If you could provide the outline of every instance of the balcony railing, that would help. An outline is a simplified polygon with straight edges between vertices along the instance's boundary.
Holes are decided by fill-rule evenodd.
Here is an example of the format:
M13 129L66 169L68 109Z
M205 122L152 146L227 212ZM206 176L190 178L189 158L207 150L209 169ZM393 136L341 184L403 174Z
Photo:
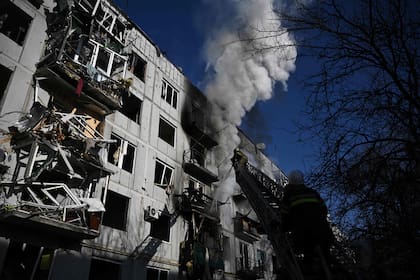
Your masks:
M9 129L12 135L10 144L17 155L17 163L13 172L11 182L28 182L37 181L39 177L44 175L43 181L73 178L81 181L72 180L71 188L85 188L92 180L102 178L112 173L103 166L99 156L100 152L111 140L105 139L96 128L100 122L94 118L70 113L60 113L44 107L38 103L34 103L29 114L13 124ZM58 174L65 175L58 178Z
M54 95L61 105L69 107L80 107L90 114L101 118L121 108L121 95L129 86L129 82L124 80L127 66L127 56L121 54L123 46L120 36L123 32L118 32L118 36L101 26L99 21L92 22L86 11L72 7L65 15L63 12L47 15L48 28L47 33L49 37L46 43L45 55L38 64L35 75L41 87L47 90L49 94ZM115 29L124 31L124 25L114 24ZM102 5L94 4L96 8ZM80 25L81 20L85 25ZM56 91L59 86L60 91Z
M9 127L10 135L8 145L11 153L15 155L10 163L11 173L3 174L0 186L0 236L10 237L27 242L32 242L54 246L68 246L61 243L79 244L81 239L92 239L99 235L98 228L101 216L100 212L104 211L102 203L97 199L91 197L96 181L113 173L104 167L100 159L99 152L110 140L104 139L96 127L100 122L88 116L57 112L52 109L47 108L36 102L28 113L15 122Z
M242 279L253 279L264 278L264 263L260 260L256 260L249 258L245 256L238 256L240 257L236 257L236 272L238 276Z
M211 197L205 194L198 190L191 188L187 188L181 196L182 200L181 207L181 212L195 212L213 221L218 222L219 220L218 203Z
M185 172L189 174L206 184L210 184L217 181L218 179L217 175L216 175L206 168L204 166L204 154L200 153L198 150L194 149L185 150L183 156L183 167Z
M260 237L260 233L259 235L257 227L259 223L237 213L237 215L234 219L234 223L235 235L244 240L249 242L253 242L259 239Z
M71 190L66 184L58 183L49 183L33 182L29 184L2 183L0 187L2 190L2 200L0 204L0 234L7 237L43 240L48 243L49 237L58 238L63 240L71 240L75 241L79 240L96 238L99 234L98 228L100 221L100 212L104 211L102 203L98 200L90 198L82 198Z

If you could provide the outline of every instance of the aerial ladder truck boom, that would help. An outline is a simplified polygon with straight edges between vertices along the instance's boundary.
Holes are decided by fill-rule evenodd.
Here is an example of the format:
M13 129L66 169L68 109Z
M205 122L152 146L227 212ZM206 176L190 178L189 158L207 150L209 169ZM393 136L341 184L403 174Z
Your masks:
M283 230L283 226L280 208L282 204L283 192L283 187L265 174L250 164L246 155L238 149L236 149L232 161L236 176L236 180L256 214L272 245L278 259L278 264L287 274L290 280L301 280L305 279L292 245L289 241L288 234ZM330 266L326 262L325 258L319 249L318 252L323 272L323 279L361 279L356 267L352 250L341 239L338 233L334 231L335 239L331 249L331 255L335 260L335 269L334 278Z
M280 210L282 195L282 187L265 174L248 163L247 157L239 150L235 150L234 156L232 161L236 176L236 180L250 203L261 223L263 228L266 232L276 254L281 267L285 269L290 278L294 280L304 280L303 276L296 258L285 234L282 229L282 222L280 214Z

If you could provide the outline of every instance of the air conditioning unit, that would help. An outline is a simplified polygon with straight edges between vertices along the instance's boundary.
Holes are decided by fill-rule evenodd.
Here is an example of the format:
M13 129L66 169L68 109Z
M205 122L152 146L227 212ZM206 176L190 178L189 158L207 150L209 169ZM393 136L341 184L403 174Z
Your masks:
M155 221L159 218L159 214L157 209L151 206L148 206L146 210L145 208L145 213L144 217L145 221L150 221L148 222Z

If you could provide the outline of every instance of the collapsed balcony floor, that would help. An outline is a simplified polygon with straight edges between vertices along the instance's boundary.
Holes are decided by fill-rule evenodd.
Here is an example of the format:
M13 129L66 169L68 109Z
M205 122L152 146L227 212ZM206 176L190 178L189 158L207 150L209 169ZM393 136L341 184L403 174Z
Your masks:
M83 109L87 113L99 118L101 118L121 108L120 97L118 94L119 88L118 84L112 84L109 82L105 86L105 82L90 81L81 74L72 69L63 63L57 61L52 64L43 66L37 69L35 75L39 80L41 87L47 90L50 94L54 96L59 103L65 107L71 108L75 107ZM82 89L79 95L75 92L80 79L84 80Z
M99 231L90 229L86 227L82 227L36 215L19 210L11 210L6 213L0 214L0 235L17 240L23 240L27 242L29 238L32 242L42 244L48 244L51 246L62 246L67 247L78 243L84 239L93 239L99 236Z

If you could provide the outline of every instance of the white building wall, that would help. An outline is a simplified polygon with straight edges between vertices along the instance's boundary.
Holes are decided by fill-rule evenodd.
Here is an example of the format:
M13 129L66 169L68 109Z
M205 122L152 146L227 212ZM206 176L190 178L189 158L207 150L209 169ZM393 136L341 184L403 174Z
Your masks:
M169 279L175 279L178 270L179 250L180 242L184 240L187 228L184 220L179 216L171 229L170 242L162 241L153 257L145 263L142 259L128 258L147 238L150 232L150 223L144 220L144 211L149 205L161 211L166 207L171 208L168 202L168 195L164 189L154 185L155 163L157 158L175 168L173 181L176 194L180 194L188 183L189 176L182 170L183 154L189 147L188 137L183 130L181 124L181 111L186 98L189 82L179 69L164 57L150 41L139 30L133 29L126 34L130 45L126 46L147 62L145 82L141 81L127 70L126 78L134 79L129 91L142 101L141 116L138 124L117 112L106 117L104 135L107 139L114 133L133 144L136 148L134 170L130 173L107 162L107 154L103 155L102 159L106 167L114 172L109 181L108 190L116 192L129 198L126 230L119 230L104 226L100 227L101 235L92 241L84 241L81 252L69 250L57 250L50 275L50 279L88 279L91 257L107 259L120 263L123 279L144 279L146 265L171 271ZM22 111L27 110L33 102L32 84L32 76L36 68L35 64L40 58L44 45L46 25L42 9L36 10L24 0L14 0L16 4L32 16L33 20L24 45L21 47L0 33L0 63L14 71L1 104L0 113L3 114L11 110ZM219 207L222 230L226 244L225 270L228 278L233 279L236 271L235 259L239 252L239 241L234 232L233 221L236 211L245 212L229 198L228 203ZM159 120L162 116L176 128L175 145L170 145L158 137ZM178 102L176 110L161 98L162 78L178 90ZM105 191L106 182L101 180L96 189L97 198L101 196ZM264 249L263 245L257 242L251 245L250 257L254 259L257 248ZM215 159L210 150L206 166L217 167ZM271 161L263 156L264 166L271 166ZM2 256L0 252L0 272L1 270ZM0 247L6 243L0 240ZM210 171L217 173L216 167ZM225 202L228 196L220 201Z
M46 30L45 16L42 8L38 10L26 1L22 0L16 0L12 3L19 8L32 18L30 25L22 46L21 46L0 32L0 64L8 68L13 71L4 95L0 103L0 115L15 111L20 112L27 111L33 103L32 76L36 68L36 64L41 56L43 49L46 36L45 30ZM11 114L3 116L0 128L7 129L8 126L19 117L19 114Z
M131 174L107 162L105 166L115 172L110 179L109 189L130 198L126 232L101 225L101 236L92 242L85 242L89 248L96 248L92 252L93 256L111 259L121 259L123 265L127 265L125 258L129 255L146 239L150 232L150 223L144 220L144 209L150 206L163 211L168 201L168 197L164 189L154 185L154 177L155 163L157 158L175 168L174 181L180 181L182 156L187 138L180 124L181 109L185 94L181 84L181 73L163 56L157 56L155 47L139 32L133 29L129 34L133 51L147 62L145 82L141 81L128 71L125 78L132 78L133 82L129 91L142 101L140 124L136 124L118 112L108 116L106 121L105 136L109 138L112 132L136 145L136 156L134 170ZM171 270L173 275L177 270L179 254L179 243L185 235L185 229L181 217L172 227L169 242L163 241L157 249L156 253L147 265ZM175 146L170 145L158 137L159 121L162 116L176 128ZM167 81L178 90L178 105L176 110L163 100L161 96L162 78ZM131 270L131 274L142 275L143 271L135 271Z

